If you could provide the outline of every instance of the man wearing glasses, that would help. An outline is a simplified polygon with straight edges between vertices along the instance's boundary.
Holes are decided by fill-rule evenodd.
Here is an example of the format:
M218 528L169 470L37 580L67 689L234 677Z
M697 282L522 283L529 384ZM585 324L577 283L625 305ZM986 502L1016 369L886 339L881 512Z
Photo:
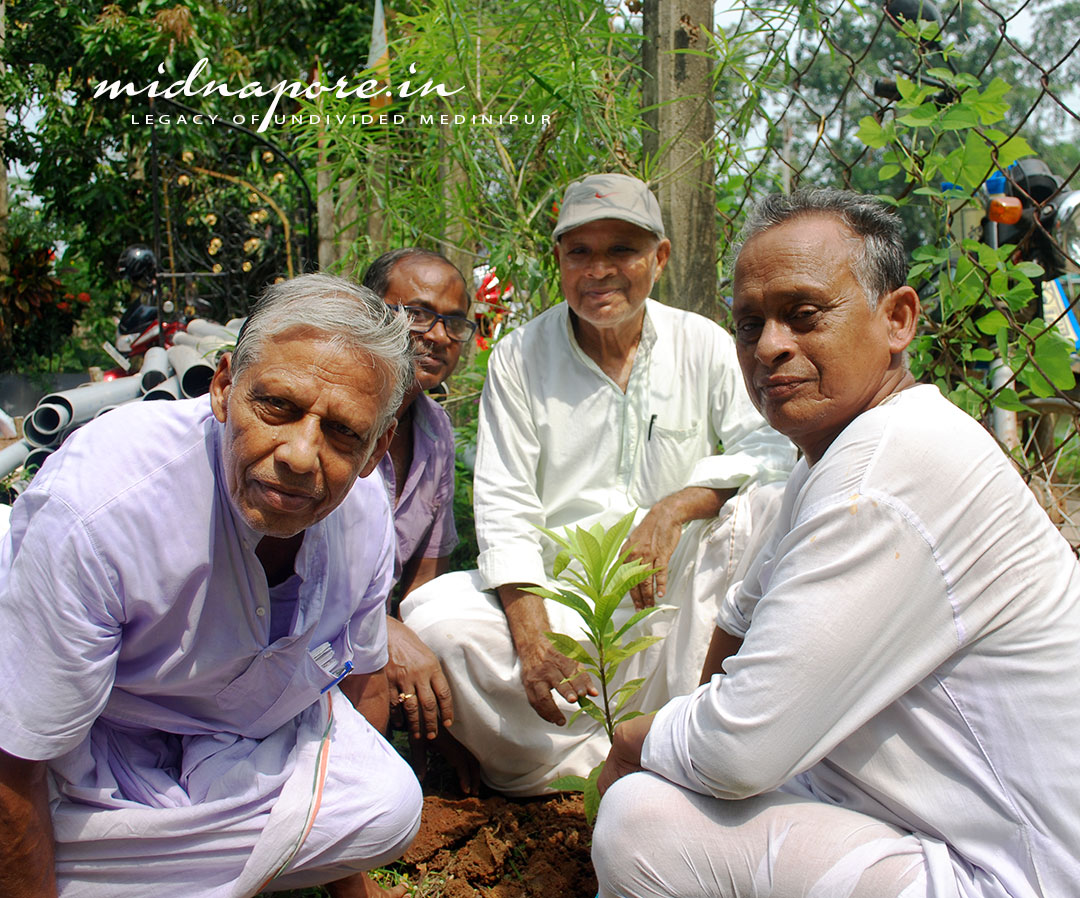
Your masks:
M454 371L464 345L475 335L476 323L467 317L469 305L467 282L455 266L441 254L415 248L403 248L384 253L364 272L363 283L394 309L403 310L409 317L416 359L415 378L397 411L397 428L388 451L379 465L393 507L397 546L395 577L400 597L447 571L450 554L458 540L453 514L455 441L449 416L427 393L442 384ZM423 740L436 738L441 723L446 726L454 718L451 692L437 658L399 619L388 616L389 660L387 671L393 706L402 714L413 745L413 762L419 776L423 774ZM473 792L467 766L461 766L463 789Z
M455 692L454 735L479 759L486 784L509 795L542 794L553 777L586 773L606 755L607 736L587 715L566 724L579 697L597 690L577 663L555 650L545 632L583 633L575 612L526 592L529 584L545 584L556 552L537 527L611 525L632 510L637 520L626 550L660 572L631 593L637 607L660 600L679 609L649 617L649 633L668 637L620 667L620 678L647 677L635 701L649 710L696 685L714 625L718 597L751 552L754 520L764 518L780 491L757 486L784 479L794 462L794 448L754 410L741 381L732 338L715 323L647 298L671 253L657 201L643 182L623 174L591 175L567 188L553 236L565 301L502 338L492 353L481 403L474 495L479 571L451 573L410 594L402 603L402 618L438 656Z

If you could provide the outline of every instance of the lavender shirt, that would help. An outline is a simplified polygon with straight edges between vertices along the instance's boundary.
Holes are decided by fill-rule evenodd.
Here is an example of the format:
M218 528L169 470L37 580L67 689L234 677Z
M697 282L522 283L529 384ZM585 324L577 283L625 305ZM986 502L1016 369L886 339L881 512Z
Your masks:
M81 428L54 454L13 508L10 531L0 542L0 745L8 753L30 759L52 759L69 752L81 761L68 774L87 783L127 756L120 747L142 744L155 735L228 734L260 740L310 706L349 660L359 674L379 670L387 660L384 603L392 574L393 531L384 489L378 478L358 481L339 508L307 531L295 564L299 578L297 607L282 637L270 641L271 604L266 579L254 550L261 537L236 512L225 488L221 460L222 429L204 399L126 405Z
M448 415L433 399L421 392L412 405L413 458L403 489L394 509L394 525L397 541L397 551L394 564L394 580L400 579L403 567L414 557L435 558L450 555L458 540L453 514L454 478L454 435ZM380 462L379 470L385 481L389 500L394 503L396 481L392 462L388 453Z

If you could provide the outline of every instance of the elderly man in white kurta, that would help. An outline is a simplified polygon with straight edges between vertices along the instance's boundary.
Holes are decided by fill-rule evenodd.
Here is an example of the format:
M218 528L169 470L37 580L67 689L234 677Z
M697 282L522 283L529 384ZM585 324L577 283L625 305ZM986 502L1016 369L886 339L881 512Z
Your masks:
M375 295L339 279L310 275L271 288L247 321L234 354L222 358L208 398L171 403L138 403L118 409L77 431L48 462L14 506L10 531L0 544L0 711L1 893L7 897L140 898L162 892L193 898L244 898L260 891L328 883L337 898L390 895L359 873L400 855L419 827L420 789L407 765L378 733L387 714L385 600L393 572L395 531L380 479L365 480L389 444L392 418L412 369L405 321L394 319Z
M1076 894L1080 878L1080 650L1080 565L992 437L930 385L915 385L902 353L915 334L919 299L905 283L906 261L897 219L875 201L836 190L772 197L752 216L735 270L734 315L740 360L753 400L777 429L792 436L805 454L790 478L775 532L742 586L728 593L705 671L714 675L696 691L618 729L604 772L593 854L603 897L768 895L801 898L1044 898Z
M731 336L704 317L671 308L647 298L670 253L657 202L643 182L623 175L593 175L568 187L554 234L565 301L502 339L492 353L481 403L474 489L479 571L446 575L410 595L401 607L404 619L439 656L455 694L454 736L476 755L487 784L508 794L541 794L555 776L587 773L607 752L604 730L585 715L565 726L572 702L592 686L576 664L555 651L543 634L552 630L583 638L582 624L573 611L523 592L526 584L546 584L555 550L537 527L611 525L631 511L637 518L627 549L657 569L655 593L675 609L649 617L651 633L666 637L659 645L625 663L619 678L647 677L636 704L653 708L697 682L723 586L750 556L753 537L761 534L795 456L791 444L765 425L741 386ZM637 606L654 602L654 585L648 582L632 595Z

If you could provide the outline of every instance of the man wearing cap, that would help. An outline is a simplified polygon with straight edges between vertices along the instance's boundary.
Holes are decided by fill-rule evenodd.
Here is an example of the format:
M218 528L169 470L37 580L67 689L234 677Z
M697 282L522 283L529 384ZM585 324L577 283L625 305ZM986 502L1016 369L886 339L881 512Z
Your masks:
M554 235L565 301L505 337L492 354L481 404L474 494L480 570L447 575L413 592L402 604L403 619L439 656L455 694L454 734L480 761L487 784L510 795L539 794L555 776L586 773L603 758L608 742L600 729L584 715L568 727L565 719L577 697L597 690L576 663L556 651L544 635L547 631L584 635L575 613L523 591L529 585L546 583L555 551L537 527L611 525L632 510L637 516L628 551L660 572L631 594L638 608L662 598L678 610L652 615L649 632L670 638L624 664L620 677L648 677L637 704L650 709L697 683L716 612L716 600L746 557L780 490L768 484L785 478L795 459L792 445L769 428L753 408L741 383L732 340L718 325L692 313L672 309L646 298L671 254L657 202L643 182L623 174L589 175L567 189Z

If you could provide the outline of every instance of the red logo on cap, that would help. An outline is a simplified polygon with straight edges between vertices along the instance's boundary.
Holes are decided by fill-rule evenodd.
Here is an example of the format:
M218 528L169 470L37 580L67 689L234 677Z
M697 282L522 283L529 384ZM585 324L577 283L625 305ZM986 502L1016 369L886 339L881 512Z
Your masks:
M606 194L601 194L597 192L593 195L597 198L602 199L610 196L613 195L613 192Z

